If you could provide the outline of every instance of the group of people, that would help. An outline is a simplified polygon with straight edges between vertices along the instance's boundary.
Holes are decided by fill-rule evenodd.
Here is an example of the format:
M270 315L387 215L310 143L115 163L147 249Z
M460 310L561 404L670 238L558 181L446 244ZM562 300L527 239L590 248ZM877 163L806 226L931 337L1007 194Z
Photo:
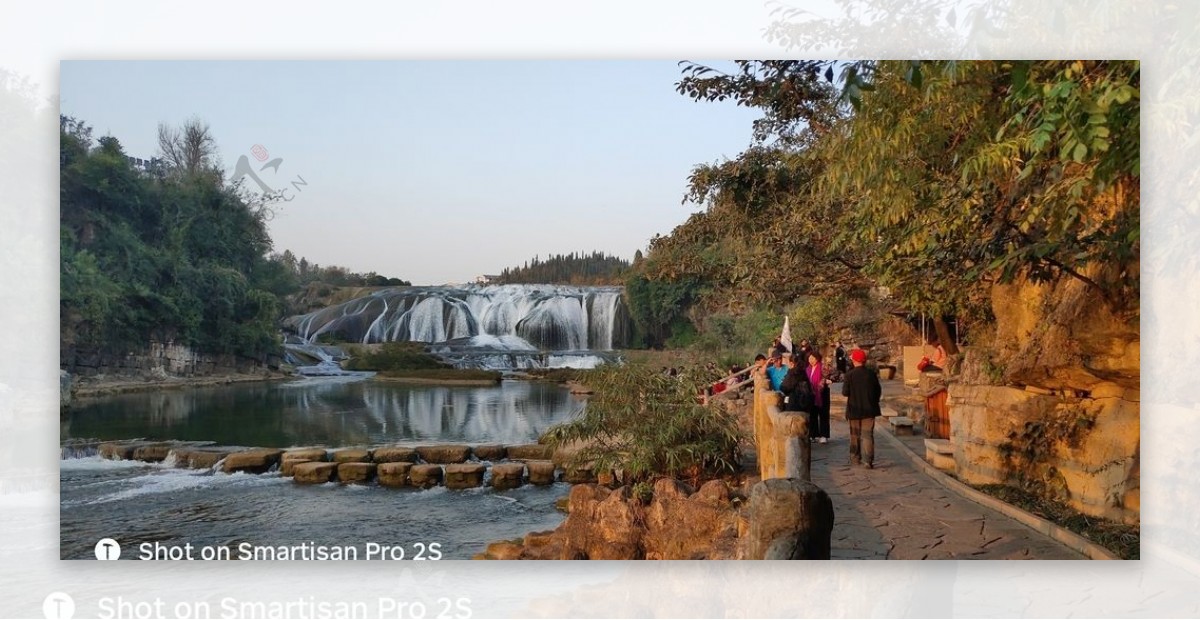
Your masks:
M766 375L772 389L784 394L784 410L808 414L810 441L826 444L830 436L830 388L832 381L823 365L821 353L804 339L789 355L786 348L777 338L771 348L772 356L758 355L753 369ZM848 355L839 341L835 350L836 373L842 382L842 394L847 397L846 417L850 432L850 459L852 464L864 466L869 469L874 468L874 447L873 434L875 418L881 415L880 403L882 387L877 375L865 367L867 356L864 350L855 347Z

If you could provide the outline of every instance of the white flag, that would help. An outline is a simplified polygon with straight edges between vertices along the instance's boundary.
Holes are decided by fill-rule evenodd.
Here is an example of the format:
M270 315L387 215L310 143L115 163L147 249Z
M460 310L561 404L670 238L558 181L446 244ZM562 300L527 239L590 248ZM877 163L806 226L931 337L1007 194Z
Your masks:
M781 344L790 352L792 352L792 342L791 337L789 317L785 314L785 319L780 338Z

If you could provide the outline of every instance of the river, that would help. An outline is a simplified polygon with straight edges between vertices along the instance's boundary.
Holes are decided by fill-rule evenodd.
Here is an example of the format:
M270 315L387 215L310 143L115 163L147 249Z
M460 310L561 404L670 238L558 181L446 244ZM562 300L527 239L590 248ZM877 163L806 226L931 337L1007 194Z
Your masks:
M102 460L93 454L65 451L60 466L60 551L62 559L91 559L97 539L115 538L125 550L121 559L137 558L140 543L234 549L242 543L259 546L296 545L354 546L363 553L368 543L405 548L409 558L435 544L442 559L467 559L490 542L557 526L563 518L553 505L570 487L564 483L499 491L486 487L464 491L392 489L377 486L297 485L273 472L261 475L178 469L156 464ZM583 404L558 385L507 380L494 387L415 386L363 380L359 377L337 377L112 396L83 403L62 420L62 439L167 439L213 441L225 445L288 447L306 445L340 446L389 444L410 445L437 443L530 443L553 424L572 418Z

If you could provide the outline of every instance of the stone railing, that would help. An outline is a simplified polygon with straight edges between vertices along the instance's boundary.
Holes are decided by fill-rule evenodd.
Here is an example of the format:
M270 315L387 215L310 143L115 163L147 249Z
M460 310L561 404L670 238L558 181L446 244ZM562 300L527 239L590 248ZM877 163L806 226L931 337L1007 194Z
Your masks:
M753 407L755 439L760 475L763 480L778 478L796 478L807 481L811 481L811 447L809 441L807 414L782 410L782 394L771 390L767 379L760 374L755 376Z
M745 556L749 559L830 559L834 514L832 502L827 493L811 482L811 451L806 414L781 410L782 396L771 389L764 375L755 374L753 409L755 441L761 481L752 487L748 515L749 524L745 546Z

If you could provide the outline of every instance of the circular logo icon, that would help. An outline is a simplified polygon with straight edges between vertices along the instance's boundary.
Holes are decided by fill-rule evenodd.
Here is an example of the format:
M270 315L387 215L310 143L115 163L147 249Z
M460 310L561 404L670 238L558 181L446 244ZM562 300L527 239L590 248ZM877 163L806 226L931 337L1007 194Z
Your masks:
M114 539L108 538L103 538L96 543L95 550L95 555L98 560L119 560L121 553L121 547Z
M68 620L72 618L75 612L75 604L71 596L62 592L53 592L46 597L43 603L43 611L45 618L55 620Z

